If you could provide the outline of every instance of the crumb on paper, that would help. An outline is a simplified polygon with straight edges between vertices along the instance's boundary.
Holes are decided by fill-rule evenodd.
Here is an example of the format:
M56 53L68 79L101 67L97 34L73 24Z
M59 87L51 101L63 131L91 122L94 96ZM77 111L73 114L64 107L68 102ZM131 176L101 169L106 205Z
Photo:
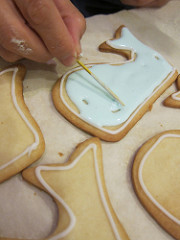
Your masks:
M34 192L34 196L38 195L36 194L38 193Z
M58 152L58 154L60 157L64 156L64 154L60 152Z
M32 53L32 49L27 47L27 45L25 41L25 40L18 39L16 38L12 38L11 41L13 43L17 46L17 50L20 52L25 54L26 55L31 54Z
M122 162L122 165L125 167L127 167L129 163L129 160L126 160Z

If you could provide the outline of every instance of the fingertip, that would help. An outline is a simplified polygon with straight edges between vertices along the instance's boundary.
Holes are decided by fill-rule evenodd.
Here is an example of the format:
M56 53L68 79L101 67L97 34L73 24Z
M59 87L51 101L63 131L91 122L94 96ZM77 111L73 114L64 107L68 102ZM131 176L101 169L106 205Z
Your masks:
M69 56L63 59L60 59L60 61L63 65L71 67L69 66L71 66L75 65L76 61L76 59L75 55L73 56Z

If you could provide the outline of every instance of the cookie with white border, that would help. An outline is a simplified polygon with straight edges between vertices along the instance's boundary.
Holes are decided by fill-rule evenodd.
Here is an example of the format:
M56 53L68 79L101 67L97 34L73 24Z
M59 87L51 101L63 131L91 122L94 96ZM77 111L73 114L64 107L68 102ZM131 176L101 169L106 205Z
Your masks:
M7 179L16 174L40 158L44 151L45 146L43 137L40 129L30 113L24 101L23 94L23 81L26 71L25 67L21 65L16 65L5 69L0 72L0 138L1 142L0 147L0 183Z
M141 202L147 210L160 225L170 234L175 238L179 240L180 238L180 170L180 130L172 130L161 133L155 136L146 142L140 149L137 153L134 160L132 171L132 177L135 191L137 195Z
M105 42L100 45L99 49L104 52L110 52L124 55L128 60L124 63L87 64L91 71L125 103L124 107L113 98L84 70L80 67L76 67L65 74L56 83L52 91L53 101L57 110L67 119L79 128L106 141L117 141L123 138L136 123L151 107L154 102L175 80L177 76L177 71L157 52L145 45L133 36L129 30L122 25L116 32L114 38Z
M23 171L23 178L34 185L45 191L52 196L57 205L59 212L59 217L56 229L47 239L60 239L89 240L96 239L111 240L115 239L120 240L125 240L129 239L124 229L120 223L111 205L106 188L103 171L102 154L101 144L99 138L91 138L78 145L66 164L52 164L39 166L27 169Z
M175 92L169 96L169 97L165 99L164 104L166 106L176 108L180 108L180 74L177 79L177 89L178 87L179 91Z

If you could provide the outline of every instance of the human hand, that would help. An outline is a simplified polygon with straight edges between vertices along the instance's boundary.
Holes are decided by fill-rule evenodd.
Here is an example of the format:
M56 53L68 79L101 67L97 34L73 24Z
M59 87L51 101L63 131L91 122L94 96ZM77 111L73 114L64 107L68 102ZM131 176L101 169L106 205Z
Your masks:
M123 4L132 6L137 7L160 7L164 5L169 1L171 0L121 0L121 1Z
M14 62L22 58L27 58L39 62L46 62L54 57L55 57L65 65L69 66L73 64L76 55L80 54L81 51L80 40L85 30L85 19L69 0L1 0L0 15L0 56L8 62Z

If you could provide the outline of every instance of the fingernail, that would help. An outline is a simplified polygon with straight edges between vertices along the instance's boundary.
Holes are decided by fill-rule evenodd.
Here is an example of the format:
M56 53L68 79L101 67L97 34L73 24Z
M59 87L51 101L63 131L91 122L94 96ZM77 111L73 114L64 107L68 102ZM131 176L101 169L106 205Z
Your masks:
M80 52L79 56L77 57L82 58L83 56L83 52Z
M83 57L83 53L81 52L75 54L75 59L79 59Z
M77 48L76 46L76 52L78 58L82 53L82 50L80 44Z
M63 65L67 66L71 66L75 64L76 62L76 58L73 56L68 56L68 57L61 60L60 60Z

